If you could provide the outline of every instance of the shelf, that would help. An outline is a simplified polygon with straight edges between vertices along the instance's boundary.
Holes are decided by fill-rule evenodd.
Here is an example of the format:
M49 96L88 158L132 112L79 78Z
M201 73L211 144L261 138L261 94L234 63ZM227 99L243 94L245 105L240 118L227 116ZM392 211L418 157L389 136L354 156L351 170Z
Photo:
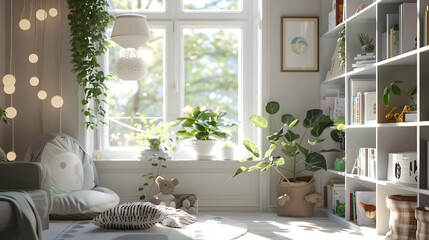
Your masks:
M342 75L335 76L329 79L327 79L321 82L323 84L344 84L345 82L345 78L346 74L340 74Z
M346 129L349 128L355 129L362 128L374 128L378 125L374 124L366 124L364 125L346 125Z
M388 186L394 188L401 189L403 190L417 193L419 190L416 184L409 184L394 182L386 180L378 180L377 182L378 184Z
M421 189L420 188L419 193L427 195L429 195L429 190L427 189Z
M401 122L399 123L380 123L376 126L381 127L385 127L389 128L390 127L414 127L419 125L419 123L415 122Z
M386 59L382 61L377 64L379 66L387 66L406 65L416 65L417 63L417 53L420 51L417 49L394 57L387 59Z
M375 21L376 19L376 7L377 3L375 2L371 4L358 13L355 14L346 20L347 23L362 22L366 22Z
M346 174L346 177L352 178L368 182L373 183L377 183L377 180L376 179L364 176L362 176L354 174Z
M420 48L419 47L419 52L424 53L429 52L429 45L425 45L427 46L424 46Z
M423 121L418 123L420 124L418 125L423 126L429 126L429 121Z
M360 76L371 75L375 75L376 73L376 64L372 64L372 65L367 66L363 68L356 69L352 71L347 73L348 76Z
M335 27L332 29L327 31L327 32L322 35L322 38L338 38L339 31L341 30L345 23L344 20L343 22L339 24Z
M328 169L327 172L342 176L346 176L346 173L344 171L340 171L332 169Z

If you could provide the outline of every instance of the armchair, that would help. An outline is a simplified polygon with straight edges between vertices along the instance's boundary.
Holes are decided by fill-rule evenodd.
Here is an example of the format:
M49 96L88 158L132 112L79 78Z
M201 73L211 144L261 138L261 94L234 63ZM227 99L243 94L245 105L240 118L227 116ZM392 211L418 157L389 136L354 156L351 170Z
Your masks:
M43 231L49 228L49 213L52 208L52 201L49 177L50 171L45 165L40 163L16 162L4 162L0 161L0 196L4 191L12 192L25 191L31 198L36 208L38 215L33 217L40 218ZM22 232L19 227L17 218L13 204L11 202L0 199L0 239L20 239L19 236L22 236Z

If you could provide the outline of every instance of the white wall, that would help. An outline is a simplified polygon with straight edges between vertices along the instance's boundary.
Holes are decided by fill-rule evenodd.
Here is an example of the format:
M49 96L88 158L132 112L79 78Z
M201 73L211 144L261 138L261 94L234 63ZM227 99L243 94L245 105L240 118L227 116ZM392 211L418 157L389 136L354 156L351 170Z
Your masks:
M61 27L59 28L58 18L48 17L45 22L35 21L33 12L31 21L32 25L29 31L22 31L18 26L24 0L13 0L14 52L15 75L17 80L16 91L13 95L13 104L19 114L15 119L15 151L17 155L17 160L22 160L32 140L43 133L59 132L59 122L60 110L53 108L50 103L52 96L60 94L59 79L59 72L61 68L62 72L64 106L62 112L62 132L77 138L78 130L78 110L77 87L76 79L71 72L72 67L69 50L69 36L67 15L68 11L66 0L61 0ZM7 27L4 35L6 39L6 53L0 55L5 57L3 65L9 65L10 35L10 10L5 10L6 14L0 14L1 17L5 17ZM28 55L34 51L35 40L36 38L36 52L39 57L39 61L36 65L37 73L41 83L36 87L32 87L28 81L35 73L35 65L28 62ZM10 127L2 126L0 134L0 143L5 152L10 151L12 146ZM41 102L37 97L37 92L42 89L48 92L48 98ZM44 8L48 8L47 4L57 3L46 1L38 1ZM0 102L1 106L9 106L11 102L7 95L4 105ZM5 9L10 9L10 1L0 1L5 5ZM60 61L58 55L58 47L59 41L62 56ZM29 18L29 10L28 5L23 16ZM60 43L59 29L61 32L62 38ZM35 26L37 30L37 37L35 38ZM6 67L6 73L10 72ZM44 36L42 33L45 28ZM3 95L0 94L1 100Z
M320 85L319 72L281 72L281 17L315 17L319 16L319 0L270 0L268 4L269 6L269 39L268 50L269 54L268 71L268 92L264 94L265 103L269 101L279 101L281 108L279 113L289 113L300 119L303 119L307 110L320 107L320 102L319 91ZM271 172L270 196L270 206L276 207L276 189L279 176L276 172Z
M4 34L6 30L5 29L5 1L0 1L0 76L4 76L5 74L5 39L6 35ZM4 92L2 92L0 87L0 107L5 108L5 99ZM4 127L2 123L0 123L0 147L3 146L3 139L1 135L4 131ZM2 86L1 83L0 86Z

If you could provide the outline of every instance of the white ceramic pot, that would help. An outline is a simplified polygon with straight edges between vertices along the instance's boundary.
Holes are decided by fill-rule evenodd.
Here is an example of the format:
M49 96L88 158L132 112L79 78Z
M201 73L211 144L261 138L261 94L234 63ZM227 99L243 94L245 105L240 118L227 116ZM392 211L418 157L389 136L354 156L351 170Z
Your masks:
M232 147L222 147L221 151L221 155L223 160L230 160L234 159L234 148Z
M214 156L213 151L217 143L217 140L202 140L192 139L191 142L191 144L196 154L197 161L198 160L210 160L214 159L215 155Z

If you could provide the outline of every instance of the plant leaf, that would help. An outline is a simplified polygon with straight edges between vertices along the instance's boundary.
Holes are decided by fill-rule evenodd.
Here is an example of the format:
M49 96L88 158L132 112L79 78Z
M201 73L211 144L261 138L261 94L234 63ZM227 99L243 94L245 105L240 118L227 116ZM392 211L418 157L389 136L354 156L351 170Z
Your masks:
M248 171L250 172L254 170L259 170L262 168L259 166L253 166L249 167Z
M253 156L252 157L246 158L241 160L241 162L253 161L257 159Z
M305 156L307 156L309 152L309 150L301 145L302 144L296 143L296 145L300 152Z
M341 143L342 141L342 140L340 136L341 132L339 130L335 129L336 130L332 130L330 134L332 139L336 142Z
M306 158L305 159L305 166L306 170L315 171L322 169L328 170L327 169L326 160L322 154L315 152L311 152L313 153L308 154Z
M303 126L306 128L310 128L314 126L314 125L323 114L323 111L319 109L312 109L307 111L306 118L304 119Z
M285 162L284 158L281 158L277 159L275 162L274 160L274 164L278 165L279 166L286 164L285 163Z
M255 157L260 157L260 154L258 149L254 143L248 140L243 140L243 143L246 149L252 153Z
M393 94L397 96L400 96L401 94L401 90L396 84L392 84L391 89Z
M327 152L341 152L341 150L337 149L321 149L323 150L318 151L322 153Z
M390 94L384 94L383 97L383 103L385 106L389 106L390 102Z
M268 103L267 104L265 108L265 109L267 113L272 115L278 112L280 108L280 106L278 102L272 101Z
M308 140L308 142L311 146L315 146L323 142L325 139L315 139L317 140L313 141Z
M231 178L233 178L243 172L247 170L245 167L241 166L241 167L237 169L235 173Z
M416 95L417 91L417 87L416 87L413 89L412 90L409 94L409 96L413 96Z
M300 138L300 135L298 134L296 134L290 130L288 130L285 135L284 135L286 139L290 142L294 141L295 140Z
M270 156L273 151L277 146L277 144L271 144L269 149L265 152L264 158L266 158Z
M322 114L318 119L313 125L310 132L312 136L317 137L318 137L322 134L325 129L331 126L333 126L333 121L329 118L331 117Z
M294 123L297 119L292 115L290 114L284 114L281 118L282 123L287 124L289 128L291 128L297 124L297 123L298 122ZM292 124L293 122L294 124L293 126Z
M257 115L251 115L249 119L251 121L252 121L255 126L259 128L267 128L268 124L268 122L264 117Z
M220 119L227 114L227 112L223 110L222 110L217 117L218 121Z
M262 169L262 171L265 171L269 169L270 167L271 169L272 163L269 163L267 166Z

